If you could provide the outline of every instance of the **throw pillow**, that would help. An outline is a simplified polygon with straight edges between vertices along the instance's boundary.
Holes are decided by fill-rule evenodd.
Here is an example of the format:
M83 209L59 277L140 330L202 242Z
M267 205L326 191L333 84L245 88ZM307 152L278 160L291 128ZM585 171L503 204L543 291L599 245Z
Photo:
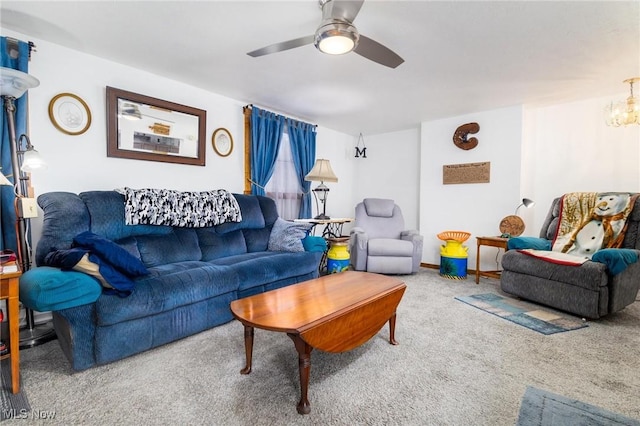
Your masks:
M615 275L625 270L627 266L638 261L638 251L631 249L611 249L603 249L599 250L593 255L591 260L597 262L604 263L611 274Z
M515 249L523 249L546 250L551 250L551 241L542 238L532 237L513 237L508 240L507 244L508 250Z
M278 218L274 224L271 231L268 246L269 251L305 252L302 242L302 239L306 237L314 224L291 222Z
M73 240L73 246L82 248L88 250L110 264L124 274L135 277L148 274L148 270L144 265L141 260L137 258L120 246L112 241L91 232L86 231L75 236Z

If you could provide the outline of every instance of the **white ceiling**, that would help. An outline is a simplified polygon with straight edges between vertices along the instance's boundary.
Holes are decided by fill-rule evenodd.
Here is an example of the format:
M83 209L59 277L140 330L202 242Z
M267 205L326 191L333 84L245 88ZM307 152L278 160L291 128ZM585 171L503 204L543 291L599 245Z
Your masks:
M629 91L621 80L640 75L640 1L562 2L538 1L366 1L354 22L359 32L389 47L406 60L396 69L386 68L353 53L340 56L324 55L310 45L258 58L251 58L245 53L266 45L313 34L322 17L317 0L281 1L189 1L173 2L131 1L73 2L1 1L1 27L185 82L197 87L350 134L375 134L417 127L420 122L514 105L556 103Z

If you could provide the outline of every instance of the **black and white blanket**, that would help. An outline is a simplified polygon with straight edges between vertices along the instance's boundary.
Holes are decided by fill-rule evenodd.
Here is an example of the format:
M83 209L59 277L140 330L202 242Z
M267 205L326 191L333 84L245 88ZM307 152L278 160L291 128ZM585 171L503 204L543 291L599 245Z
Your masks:
M186 192L162 189L134 189L126 188L116 190L125 196L125 224L130 225L144 224L149 225L162 225L192 228L209 227L227 222L238 222L242 221L241 211L237 201L231 193L222 189L198 192Z

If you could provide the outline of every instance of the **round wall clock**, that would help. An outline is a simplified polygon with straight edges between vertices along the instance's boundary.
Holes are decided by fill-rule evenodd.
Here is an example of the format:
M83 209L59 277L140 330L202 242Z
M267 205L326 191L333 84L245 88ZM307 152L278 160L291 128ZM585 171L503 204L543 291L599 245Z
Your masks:
M223 128L218 128L220 129L215 130L212 136L212 145L215 152L220 156L225 157L230 155L233 149L233 140L231 135L227 129Z
M56 128L62 132L71 135L79 135L87 131L91 124L91 112L86 102L76 95L69 93L61 93L52 98L49 104L49 116L51 121Z

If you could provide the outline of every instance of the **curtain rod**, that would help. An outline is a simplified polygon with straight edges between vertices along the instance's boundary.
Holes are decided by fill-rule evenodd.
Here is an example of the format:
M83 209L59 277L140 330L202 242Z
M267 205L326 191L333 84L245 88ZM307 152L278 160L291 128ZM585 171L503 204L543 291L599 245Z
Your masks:
M16 52L15 56L16 58L19 51L19 47L18 46L19 40L11 37L6 37L7 45L6 44L7 53L9 56L14 57L13 53L12 55L12 50ZM29 53L28 52L29 59L30 61L32 51L38 51L34 48L36 47L34 43L32 41L28 41Z
M288 119L297 121L301 123L308 124L316 128L319 126L316 124L307 123L303 121L289 117L279 114L278 114L271 111L265 110L264 111L270 112L279 116L281 116ZM243 112L245 112L248 110L249 110L255 106L252 104L248 104L243 107Z

